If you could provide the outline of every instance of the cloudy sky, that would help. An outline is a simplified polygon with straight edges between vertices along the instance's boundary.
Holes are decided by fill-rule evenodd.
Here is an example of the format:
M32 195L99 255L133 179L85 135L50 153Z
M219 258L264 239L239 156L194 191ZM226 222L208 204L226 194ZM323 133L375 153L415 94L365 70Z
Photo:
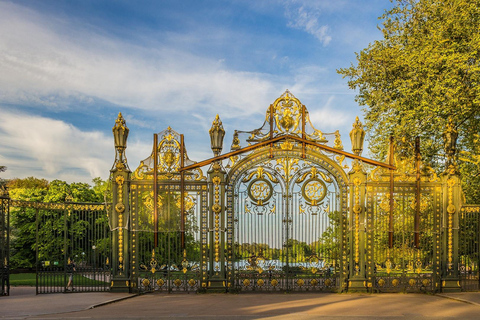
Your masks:
M261 126L268 106L288 88L305 105L316 128L326 132L340 130L346 147L351 125L357 115L362 116L361 108L354 102L355 94L335 71L355 61L355 54L381 36L378 17L392 5L389 0L210 0L171 0L145 1L113 0L80 0L0 1L0 153L0 164L9 167L0 177L7 178L35 176L41 178L88 182L95 177L107 178L114 158L113 138L111 130L118 113L122 112L130 129L127 157L132 170L151 153L153 133L171 127L184 135L189 157L197 161L212 157L207 129L218 112L226 130L225 145L230 146L233 130L251 130Z

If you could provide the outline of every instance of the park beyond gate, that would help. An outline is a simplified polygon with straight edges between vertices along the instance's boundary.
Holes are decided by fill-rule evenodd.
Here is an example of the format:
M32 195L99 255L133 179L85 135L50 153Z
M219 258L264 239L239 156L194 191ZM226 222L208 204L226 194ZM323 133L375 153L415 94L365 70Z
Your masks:
M287 90L267 108L263 127L250 131L234 131L230 152L222 154L225 131L217 114L210 130L212 158L198 162L189 159L183 136L169 127L154 135L152 152L132 173L125 157L129 130L120 113L113 128L116 154L110 177L112 204L85 204L68 202L59 204L31 203L10 200L7 193L1 197L1 242L8 243L8 207L34 212L37 223L37 293L66 292L73 263L75 267L74 284L78 291L169 292L303 292L307 291L360 292L430 292L479 290L480 206L463 204L460 178L457 171L455 156L457 133L451 121L445 129L445 170L439 174L422 162L418 140L403 144L412 150L413 157L399 156L407 153L391 141L386 163L362 157L364 130L357 117L350 134L352 153L344 152L340 132L326 133L314 128L304 105ZM1 251L2 273L7 275L2 283L2 294L8 293L8 252ZM56 241L41 236L56 233Z

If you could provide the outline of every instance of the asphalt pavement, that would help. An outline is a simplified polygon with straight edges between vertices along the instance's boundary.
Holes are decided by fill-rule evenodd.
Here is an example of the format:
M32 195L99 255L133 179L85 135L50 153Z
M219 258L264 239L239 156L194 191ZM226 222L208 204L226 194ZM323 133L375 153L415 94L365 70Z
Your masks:
M11 287L10 296L0 297L0 319L221 319L320 319L480 319L480 292L453 293L432 295L428 294L346 294L324 293L294 293L290 294L270 293L224 294L152 294L138 295L105 292L91 293L63 293L35 295L35 288L25 287Z

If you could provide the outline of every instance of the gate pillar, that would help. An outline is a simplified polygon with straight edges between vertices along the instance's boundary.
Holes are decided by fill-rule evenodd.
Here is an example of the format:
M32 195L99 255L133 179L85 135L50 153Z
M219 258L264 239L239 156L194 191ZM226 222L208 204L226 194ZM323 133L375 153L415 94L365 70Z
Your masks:
M459 281L458 266L459 261L458 252L459 242L458 244L459 215L461 207L461 183L455 160L456 144L458 133L451 118L450 117L444 133L444 147L447 158L446 169L442 176L443 192L443 241L442 278L442 292L462 291Z
M215 161L208 172L209 204L210 204L208 229L209 233L209 248L208 275L207 290L212 291L227 291L226 276L225 241L225 184L226 172L222 165L221 161ZM211 139L211 148L215 156L220 155L223 145L223 139L225 132L223 128L222 123L217 115L209 132Z
M216 162L208 172L209 178L209 202L210 204L208 225L209 241L208 271L209 269L207 288L209 290L215 290L226 291L226 281L225 270L226 262L224 250L225 246L225 206L224 202L225 194L225 172L220 163Z
M442 282L442 292L462 291L459 281L458 266L459 261L458 257L459 237L458 233L459 223L459 215L461 207L461 182L458 174L445 173L442 178L443 186L443 224L444 228L443 237L443 245Z
M366 188L366 180L367 176L361 163L355 159L352 170L349 174L350 198L349 212L350 238L349 276L348 289L351 292L366 292L367 290L365 260L365 234L365 210Z
M0 188L0 284L0 296L9 295L10 289L9 279L10 271L9 265L10 253L9 237L10 233L10 208L10 199L7 188L6 186Z
M129 130L120 112L112 130L114 135L116 154L114 165L111 170L112 188L112 209L110 213L110 223L112 231L112 241L111 282L111 292L128 292L130 287L129 266L129 237L127 225L129 214L129 193L128 182L130 178L131 171L129 170L125 154L126 144Z

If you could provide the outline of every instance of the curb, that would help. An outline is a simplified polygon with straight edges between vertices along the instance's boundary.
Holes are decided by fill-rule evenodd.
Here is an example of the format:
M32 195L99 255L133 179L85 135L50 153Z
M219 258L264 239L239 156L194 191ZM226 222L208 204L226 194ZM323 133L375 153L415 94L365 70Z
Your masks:
M124 300L132 298L139 296L139 294L133 294L131 295L114 299L106 301L96 304L90 306L85 310L97 308L103 306L114 303Z
M478 303L467 300L460 298L450 296L442 294L436 294L436 296L437 296L448 299L473 305L478 306L480 307L480 304Z

